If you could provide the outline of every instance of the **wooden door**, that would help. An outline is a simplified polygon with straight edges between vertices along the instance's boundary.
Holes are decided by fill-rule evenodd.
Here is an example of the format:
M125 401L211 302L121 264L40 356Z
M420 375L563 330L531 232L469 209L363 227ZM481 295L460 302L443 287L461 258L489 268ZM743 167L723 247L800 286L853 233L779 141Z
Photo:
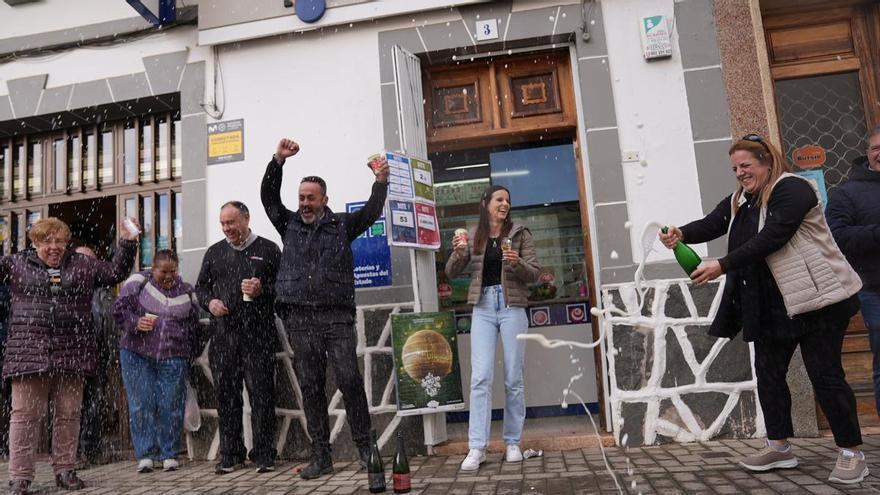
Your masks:
M868 131L880 123L880 94L878 90L878 33L880 29L880 7L874 2L841 0L822 3L814 7L764 12L764 24L784 154L795 166L798 171L812 170L820 171L829 195L846 179L853 160L866 154ZM860 314L852 319L844 342L843 363L848 381L856 394L860 419L862 426L880 424L875 406L872 379L872 359L866 326ZM817 406L820 428L828 428L827 420Z

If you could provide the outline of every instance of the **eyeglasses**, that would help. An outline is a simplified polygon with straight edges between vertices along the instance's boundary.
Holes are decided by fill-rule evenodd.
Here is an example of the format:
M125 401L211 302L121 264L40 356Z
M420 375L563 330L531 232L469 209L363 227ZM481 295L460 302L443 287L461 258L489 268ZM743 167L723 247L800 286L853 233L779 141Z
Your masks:
M755 142L761 144L769 153L769 149L763 138L759 135L754 133L750 133L742 137L741 140Z

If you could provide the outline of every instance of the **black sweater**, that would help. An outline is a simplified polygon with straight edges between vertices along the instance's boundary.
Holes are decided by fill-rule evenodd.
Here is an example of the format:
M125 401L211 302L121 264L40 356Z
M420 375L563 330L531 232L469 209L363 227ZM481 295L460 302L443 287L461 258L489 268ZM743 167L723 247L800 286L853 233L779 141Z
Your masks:
M225 239L218 242L209 247L204 257L195 290L199 302L207 311L211 299L221 299L229 310L229 316L219 319L212 316L212 321L227 320L240 324L257 325L274 325L275 282L280 258L280 251L276 244L259 236L252 244L242 251L234 250ZM244 302L241 287L242 279L256 277L261 280L262 293L251 302Z
M731 196L727 196L705 217L681 227L685 242L692 244L707 242L724 235L730 227L728 238L728 254L719 261L727 276L724 292L718 312L709 333L719 337L734 337L742 327L744 341L785 338L796 338L813 329L819 328L854 314L858 306L853 298L815 311L789 318L779 289L765 260L767 256L781 248L793 237L808 212L819 203L812 188L802 179L792 177L778 181L770 196L763 230L758 231L760 208L757 197L745 193L746 203L742 204L731 225Z

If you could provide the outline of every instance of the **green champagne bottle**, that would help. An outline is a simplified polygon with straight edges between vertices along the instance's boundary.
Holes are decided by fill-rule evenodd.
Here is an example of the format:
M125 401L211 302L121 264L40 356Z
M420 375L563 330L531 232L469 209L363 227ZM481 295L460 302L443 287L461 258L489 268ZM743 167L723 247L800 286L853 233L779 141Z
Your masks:
M371 431L370 439L371 441L371 450L367 468L368 472L368 479L369 491L372 493L381 493L386 491L384 467L380 452L377 444L377 440L375 431Z
M699 266L702 261L699 255L689 246L679 241L677 241L673 249L674 256L680 265L689 276ZM660 230L665 234L667 233L668 227L664 227Z
M397 435L397 450L394 458L392 474L392 478L393 492L397 494L409 493L411 489L411 481L409 465L405 449L405 445L403 432L399 431Z

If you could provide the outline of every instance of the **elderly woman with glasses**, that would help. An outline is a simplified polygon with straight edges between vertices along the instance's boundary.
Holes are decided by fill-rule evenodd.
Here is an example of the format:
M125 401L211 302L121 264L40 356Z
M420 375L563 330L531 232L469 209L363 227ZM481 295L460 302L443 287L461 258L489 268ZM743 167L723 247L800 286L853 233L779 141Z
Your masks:
M9 494L28 494L33 481L36 452L42 429L41 418L45 415L49 401L53 401L52 464L57 486L69 490L82 489L84 484L75 471L84 378L95 376L98 371L96 339L91 310L93 294L96 287L116 284L124 280L130 271L136 254L137 234L120 229L121 242L111 262L103 261L75 252L70 246L71 231L64 221L51 217L34 222L28 233L35 247L0 259L0 284L8 285L11 296L11 312L3 374L12 383L12 409L9 438Z
M838 248L826 223L816 186L811 182L790 172L790 167L776 147L756 134L750 134L735 142L729 150L730 164L738 182L735 192L724 199L704 218L660 234L660 240L670 249L678 240L693 244L707 242L728 233L728 254L720 259L703 262L690 276L700 286L726 273L721 303L708 334L732 339L742 328L744 341L754 342L757 388L768 435L767 447L741 460L740 465L753 471L796 467L798 462L787 439L793 435L790 393L786 383L786 375L794 350L800 346L807 372L821 407L829 421L840 454L828 480L840 483L858 483L868 475L868 469L863 454L858 448L862 442L854 394L846 381L841 363L842 344L850 318L858 311L858 293L861 282Z

